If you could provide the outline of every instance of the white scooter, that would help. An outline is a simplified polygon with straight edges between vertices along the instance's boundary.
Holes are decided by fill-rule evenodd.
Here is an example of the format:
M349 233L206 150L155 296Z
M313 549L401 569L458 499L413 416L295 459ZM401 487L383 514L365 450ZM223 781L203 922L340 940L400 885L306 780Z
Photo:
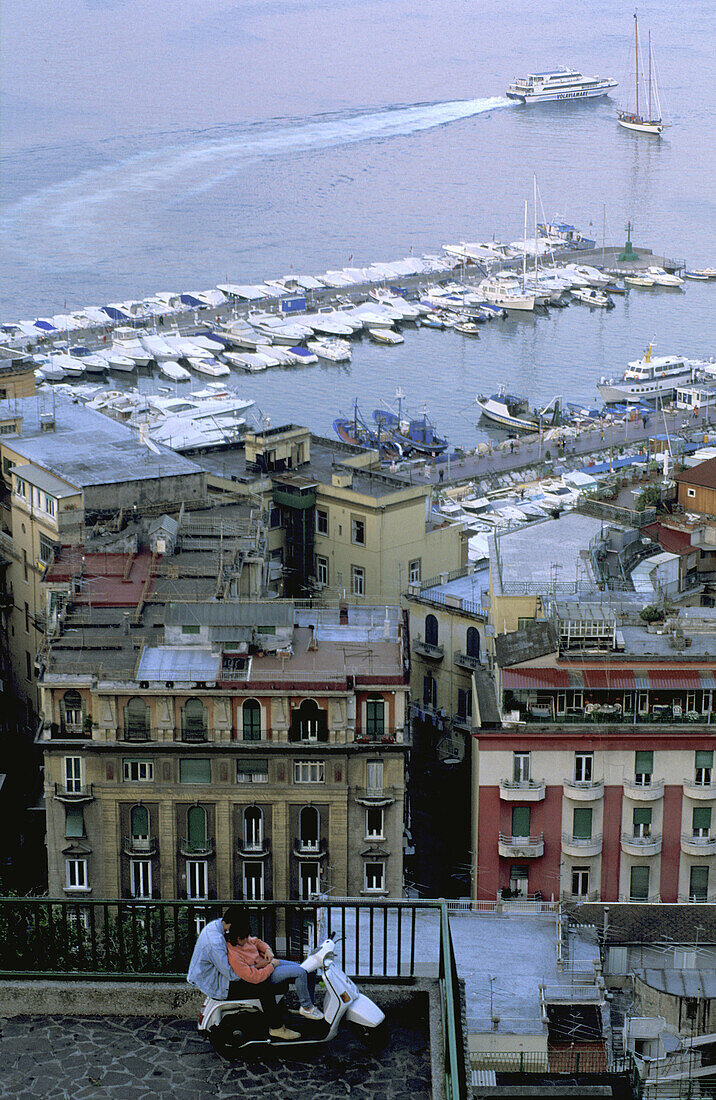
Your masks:
M361 992L335 961L336 937L330 935L301 965L309 973L316 972L323 979L326 989L321 1020L311 1021L299 1016L291 1020L290 1029L299 1031L300 1037L294 1040L281 1040L270 1035L260 1000L256 999L229 1000L223 1001L207 998L203 1004L198 1024L198 1031L207 1033L214 1049L224 1058L232 1059L242 1051L266 1046L281 1047L325 1043L334 1038L344 1018L356 1025L360 1036L371 1045L376 1045L385 1016L380 1008ZM285 994L278 985L277 989L277 1003Z

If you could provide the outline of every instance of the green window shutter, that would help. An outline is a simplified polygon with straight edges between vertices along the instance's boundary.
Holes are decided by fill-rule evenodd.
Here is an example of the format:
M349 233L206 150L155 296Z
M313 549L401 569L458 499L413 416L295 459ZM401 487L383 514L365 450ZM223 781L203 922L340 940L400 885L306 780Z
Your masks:
M699 829L710 829L711 825L711 818L712 812L711 807L694 807L693 812L693 826L694 830Z
M695 768L709 768L713 767L713 750L696 750L695 755Z
M200 625L182 625L181 630L182 634L187 635L198 635L200 632Z
M636 751L635 756L635 774L653 774L653 751Z
M529 837L530 833L530 807L515 806L512 811L512 835L515 837Z
M211 783L211 763L210 759L204 758L192 759L194 758L185 758L180 760L180 783Z
M592 835L592 809L589 807L580 807L574 808L573 815L573 837L580 839L590 839Z
M243 739L247 741L257 741L261 739L261 712L259 703L254 700L249 700L244 703L242 710L243 724Z
M649 895L649 867L643 866L632 866L630 874L630 897L634 900L647 900Z
M189 840L191 847L197 850L204 848L206 845L206 811L201 806L194 806L189 809L187 817L187 823Z
M706 901L708 894L708 876L709 870L707 866L692 866L690 870L690 897L699 900Z
M633 823L635 826L640 825L651 825L652 821L652 807L639 807L633 809Z
M66 819L65 838L79 838L84 837L85 833L82 807L70 805L66 807Z
M149 816L147 808L143 806L134 806L131 811L131 835L134 837L143 837L149 835Z

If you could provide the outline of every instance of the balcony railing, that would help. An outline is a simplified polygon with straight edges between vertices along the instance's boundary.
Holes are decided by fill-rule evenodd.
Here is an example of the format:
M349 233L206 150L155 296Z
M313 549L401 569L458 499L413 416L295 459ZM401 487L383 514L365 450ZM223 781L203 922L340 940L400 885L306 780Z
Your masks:
M123 850L126 855L133 856L140 856L149 857L156 856L158 852L158 843L157 838L152 837L144 838L125 836L123 839Z
M619 902L627 902L631 904L655 904L660 903L660 897L659 893L652 893L645 897L632 897L629 893L619 894Z
M639 856L648 856L655 855L661 852L662 844L662 838L660 834L644 836L636 835L627 832L623 832L621 838L621 842L622 850L627 854Z
M536 802L545 799L545 781L504 779L500 783L500 798L504 801L527 801Z
M544 838L542 833L531 837L517 837L499 833L498 841L498 849L500 857L513 858L537 858L542 856L544 852Z
M385 786L383 787L358 787L354 789L354 796L357 801L376 804L386 804L394 802L397 795L400 789L395 786Z
M193 841L189 838L182 838L180 841L180 854L184 856L197 858L210 856L214 854L215 846L214 837L198 841Z
M263 837L259 839L239 839L238 844L238 851L241 856L251 858L261 858L267 856L270 851L270 841Z
M185 743L205 743L208 739L209 731L206 726L199 726L195 727L182 727L181 732L181 741Z
M585 894L576 894L571 892L567 892L563 894L564 901L575 904L594 902L599 899L599 889L594 889Z
M299 858L314 859L319 859L325 857L327 850L327 843L326 838L321 838L316 841L306 841L299 838L294 844L294 855Z
M681 837L681 848L684 853L698 856L702 855L707 856L716 854L716 837L712 836L698 836L691 833L683 833Z
M692 799L707 800L716 799L716 783L710 782L709 783L697 782L694 777L683 779L683 786L684 794Z
M398 728L385 726L376 728L371 730L367 729L356 731L353 739L355 743L375 744L386 743L394 743L402 737L404 731L402 727Z
M413 652L433 660L442 660L444 656L444 646L431 643L418 639L411 642Z
M563 779L563 787L565 796L573 800L580 801L594 801L603 798L604 786L603 780L578 781L573 779Z
M600 854L602 847L602 836L601 834L586 838L573 836L571 833L562 833L562 848L565 854L585 857Z
M661 799L664 793L664 779L651 776L649 782L641 782L634 779L624 779L623 784L625 792L630 799L638 801L650 801Z
M479 656L472 656L458 651L453 654L454 663L469 670L478 670L483 666Z
M94 799L92 784L80 784L54 783L54 789L55 797L61 801L74 802L89 801Z

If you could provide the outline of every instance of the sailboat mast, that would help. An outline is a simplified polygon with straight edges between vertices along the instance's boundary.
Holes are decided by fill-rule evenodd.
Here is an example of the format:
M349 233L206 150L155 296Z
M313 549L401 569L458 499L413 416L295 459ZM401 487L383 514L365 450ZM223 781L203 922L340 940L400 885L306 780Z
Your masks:
M535 259L534 267L535 269L535 281L538 277L538 255L537 232L537 194L536 173L533 173L533 192L534 214L534 237Z
M525 200L524 209L524 220L523 243L523 269L522 288L524 293L526 286L526 239L527 227L528 205L528 200Z
M652 66L651 61L651 32L649 29L648 36L648 119L650 122L652 118L651 97L651 70Z
M638 22L636 13L634 14L635 26L635 76L636 98L636 116L639 117L639 66L638 43Z

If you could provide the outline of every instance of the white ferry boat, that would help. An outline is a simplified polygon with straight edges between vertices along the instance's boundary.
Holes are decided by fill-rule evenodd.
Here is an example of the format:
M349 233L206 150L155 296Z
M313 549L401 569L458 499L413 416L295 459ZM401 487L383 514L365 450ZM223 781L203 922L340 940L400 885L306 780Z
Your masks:
M506 90L507 98L518 99L527 104L549 101L599 97L607 94L618 86L618 82L610 78L603 78L595 76L585 76L576 70L563 68L544 72L530 74L525 77L516 79Z
M654 400L673 395L676 389L693 381L697 363L683 356L651 356L652 345L650 345L642 359L630 362L621 380L603 378L597 386L598 391L605 402L610 403L643 399Z

